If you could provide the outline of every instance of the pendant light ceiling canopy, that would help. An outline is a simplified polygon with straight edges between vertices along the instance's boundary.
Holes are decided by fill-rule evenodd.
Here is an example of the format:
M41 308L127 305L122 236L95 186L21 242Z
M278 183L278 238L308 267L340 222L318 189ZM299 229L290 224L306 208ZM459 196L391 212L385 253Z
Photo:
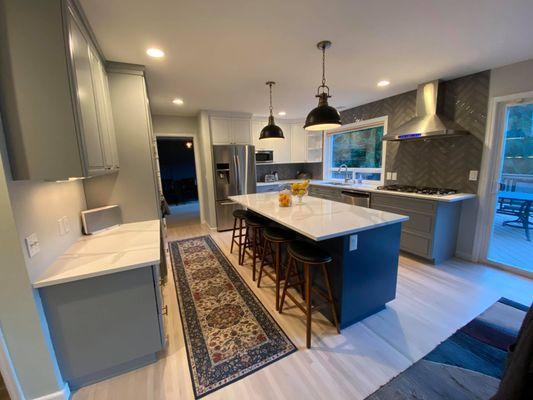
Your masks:
M310 131L320 131L334 128L341 125L340 116L339 112L333 107L329 106L328 102L329 94L329 88L326 84L325 73L325 52L327 48L331 47L331 41L322 41L317 44L318 49L322 51L322 84L318 87L316 97L319 99L318 106L312 110L308 115L305 122L304 129Z
M270 98L270 104L269 109L270 113L268 123L261 131L259 139L284 139L284 135L281 128L275 124L273 115L272 98L272 86L276 83L272 81L265 82L269 86Z

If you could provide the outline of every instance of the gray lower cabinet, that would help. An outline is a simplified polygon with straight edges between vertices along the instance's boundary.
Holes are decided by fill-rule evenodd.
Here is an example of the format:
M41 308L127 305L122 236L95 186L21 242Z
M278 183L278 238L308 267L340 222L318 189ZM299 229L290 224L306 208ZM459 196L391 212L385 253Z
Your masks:
M342 202L342 198L341 193L342 189L340 188L327 187L323 186L310 185L307 193L311 196L322 198L334 201Z
M444 202L372 193L371 198L371 208L409 216L409 220L403 223L400 247L404 251L417 255L430 260L436 264L454 256L456 245L461 207L461 202Z
M280 190L280 185L278 184L273 184L271 185L257 185L256 190L257 194L258 193L276 192Z
M92 278L40 288L39 292L47 319L53 345L63 379L68 382L72 390L128 371L156 361L156 353L166 345L166 338L164 329L162 297L160 291L159 264Z

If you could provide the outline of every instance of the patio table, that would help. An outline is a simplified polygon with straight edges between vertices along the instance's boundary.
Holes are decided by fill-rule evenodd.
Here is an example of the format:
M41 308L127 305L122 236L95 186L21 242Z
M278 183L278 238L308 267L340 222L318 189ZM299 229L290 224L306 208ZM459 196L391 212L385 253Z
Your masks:
M503 191L502 191L498 193L499 199L506 200L517 200L522 202L516 214L517 218L515 220L505 221L502 225L521 228L525 230L526 238L530 242L530 227L533 223L529 222L529 218L531 214L531 208L533 201L533 193Z

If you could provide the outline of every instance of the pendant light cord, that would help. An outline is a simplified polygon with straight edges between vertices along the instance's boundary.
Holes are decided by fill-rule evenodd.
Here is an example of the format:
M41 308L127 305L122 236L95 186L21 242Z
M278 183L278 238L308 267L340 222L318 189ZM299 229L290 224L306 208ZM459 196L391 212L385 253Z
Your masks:
M272 88L273 82L269 82L270 99L270 106L269 108L270 112L270 116L273 116L272 98Z
M322 87L326 87L325 69L325 45L322 49L323 56L322 59Z
M321 84L318 88L316 97L318 97L325 96L330 97L329 92L329 88L326 84L325 69L325 57L326 49L329 45L325 42L321 42L320 44L319 42L319 47L322 51L322 80Z

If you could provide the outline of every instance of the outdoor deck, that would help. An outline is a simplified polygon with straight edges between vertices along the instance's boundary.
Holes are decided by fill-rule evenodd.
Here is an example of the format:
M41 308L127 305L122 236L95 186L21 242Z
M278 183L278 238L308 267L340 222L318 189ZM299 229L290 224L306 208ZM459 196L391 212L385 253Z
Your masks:
M494 261L512 266L532 272L533 272L533 239L530 243L526 239L524 230L507 226L503 226L503 222L515 218L508 215L496 214L494 221L494 229L489 251L488 258ZM533 228L531 231L533 237Z

